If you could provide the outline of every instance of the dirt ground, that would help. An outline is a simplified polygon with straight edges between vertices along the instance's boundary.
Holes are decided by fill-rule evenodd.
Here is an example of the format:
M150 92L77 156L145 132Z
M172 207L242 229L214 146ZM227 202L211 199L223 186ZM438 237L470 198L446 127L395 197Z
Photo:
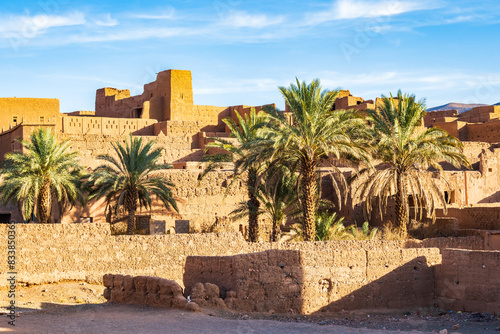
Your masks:
M0 332L27 333L151 333L233 333L241 334L252 333L337 333L341 334L368 333L380 334L408 332L413 333L443 333L468 334L500 332L500 317L489 314L469 313L452 313L437 309L399 310L342 312L317 316L303 316L287 314L262 314L256 313L244 314L225 310L203 309L201 313L192 313L188 311L127 305L115 305L106 303L102 296L103 286L79 282L66 282L57 284L26 286L18 287L16 302L17 317L14 328L8 324L7 312L4 307L0 311L4 313L0 320ZM7 290L0 290L2 306L7 305Z

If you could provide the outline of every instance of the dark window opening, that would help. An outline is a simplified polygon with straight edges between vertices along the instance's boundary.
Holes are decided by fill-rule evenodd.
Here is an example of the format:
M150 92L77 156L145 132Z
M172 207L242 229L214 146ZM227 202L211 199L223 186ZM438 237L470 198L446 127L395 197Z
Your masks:
M454 204L455 202L455 192L454 190L452 191L444 191L444 197L446 204Z
M15 124L17 124L18 120L18 117L17 116L13 116L12 118L12 122Z
M136 108L138 109L134 109L134 113L133 118L141 118L143 112L143 108Z
M6 224L10 223L11 219L11 213L0 213L0 224Z

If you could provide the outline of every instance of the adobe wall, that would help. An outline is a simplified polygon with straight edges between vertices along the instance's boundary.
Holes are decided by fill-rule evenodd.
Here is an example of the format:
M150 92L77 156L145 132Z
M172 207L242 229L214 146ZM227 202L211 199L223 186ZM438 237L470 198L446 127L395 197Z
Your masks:
M281 303L282 298L300 297L297 302L306 314L322 309L334 310L373 307L398 307L431 306L433 302L433 266L442 263L438 248L403 248L400 242L374 241L365 241L282 243L246 243L240 233L197 234L144 236L110 236L109 224L52 224L48 225L16 224L15 229L17 282L22 283L38 284L68 280L85 280L91 282L102 282L103 274L116 274L136 276L156 276L173 280L182 286L188 287L200 280L213 280L221 285L221 292L225 294L229 288L239 292L242 308L254 310L276 308L276 304L264 304L265 299L271 303ZM0 233L4 241L0 246L2 253L6 254L8 225L1 224ZM5 275L8 269L6 260L0 263L0 275ZM264 298L260 304L257 298L266 297L266 293L270 296L277 296L277 299Z
M458 111L456 110L439 110L437 111L431 111L427 112L424 116L424 126L429 127L435 124L438 119L450 117L458 117Z
M209 226L215 223L216 217L227 217L231 211L235 209L238 203L246 199L246 189L241 182L236 182L227 192L228 178L233 171L221 171L209 173L202 181L198 180L201 170L168 170L162 174L166 180L173 182L176 186L171 190L178 203L179 214L172 210L166 210L160 202L154 202L151 210L142 209L137 211L136 215L151 215L152 219L165 220L167 229L175 227L175 220L182 219L190 221L190 226L198 230L203 227ZM62 223L73 223L78 222L80 217L93 217L94 222L103 223L108 221L105 210L105 204L103 200L96 202L90 202L83 208L78 206L65 214L62 219ZM236 221L230 225L236 230L240 223L246 225L247 221ZM58 215L54 216L58 220Z
M442 209L437 209L436 215L440 217L457 217L459 224L459 229L472 229L495 230L500 230L500 206L476 205L472 207L455 208L457 207L449 207L445 216Z
M88 135L106 135L125 136L130 133L137 135L154 135L153 123L154 124L158 122L156 120L144 119L129 119L102 117L78 116L62 116L62 126L61 133L69 135L77 134Z
M470 141L478 141L492 143L496 143L500 142L500 120L495 120L489 122L483 123L471 124L467 124L467 131L468 135L467 140Z
M197 282L207 282L217 285L222 292L234 291L235 297L231 302L231 308L247 312L267 312L271 311L284 312L291 310L300 314L308 314L319 311L334 311L375 308L427 307L433 305L434 293L434 279L433 266L441 263L441 257L438 249L358 249L339 249L323 252L318 249L313 251L303 250L268 250L264 252L222 257L203 257L195 256L187 258L184 279L187 294Z
M1 132L8 130L12 127L22 123L35 124L52 124L56 122L59 114L59 99L41 98L0 98L0 126ZM15 123L13 117L16 117L17 121Z
M465 250L447 249L442 251L442 264L436 268L436 286L437 306L441 307L448 310L459 311L500 313L500 251L475 251Z
M462 141L468 141L468 124L465 122L453 120L451 121L444 119L438 119L431 125L444 130L450 134L450 135L455 137Z
M149 275L172 279L182 285L186 256L226 256L263 251L272 249L304 251L322 256L329 256L337 250L353 251L358 250L391 250L403 247L400 242L378 241L358 242L354 241L287 243L246 243L240 233L211 233L144 236L140 235L129 236L125 235L111 236L109 224L15 224L16 236L18 281L32 283L57 282L63 280L93 280L100 281L103 274L110 273L137 275ZM0 235L3 241L7 240L8 224L0 224ZM7 272L7 262L3 260L0 264L0 274ZM1 242L0 247L1 253L6 253L7 242Z
M472 123L487 122L493 119L496 119L500 117L500 106L489 105L491 106L486 106L476 107L469 110L460 114L460 120L465 122Z

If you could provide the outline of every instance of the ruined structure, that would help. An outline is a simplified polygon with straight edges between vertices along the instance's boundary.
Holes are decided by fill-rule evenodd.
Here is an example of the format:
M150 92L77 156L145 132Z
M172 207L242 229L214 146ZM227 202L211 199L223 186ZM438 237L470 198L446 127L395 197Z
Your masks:
M186 219L197 225L210 224L216 215L225 216L233 209L234 205L244 199L246 192L242 185L236 185L230 192L226 194L227 180L231 172L223 169L200 182L198 178L201 167L199 161L203 158L205 145L213 137L229 137L228 130L222 120L228 117L236 118L236 111L243 115L250 112L251 107L242 105L225 107L193 105L192 79L190 71L169 70L158 73L156 81L144 85L144 92L137 96L130 96L129 90L120 90L113 88L98 89L96 93L96 111L78 111L67 114L60 114L58 99L0 98L0 125L3 130L0 134L0 161L9 152L22 149L19 139L27 140L32 131L41 126L52 129L61 140L71 140L71 147L80 153L80 161L91 170L99 166L98 155L111 152L113 142L124 141L129 133L156 141L156 145L162 148L162 158L164 163L172 164L174 169L166 172L165 176L175 183L174 195L178 198L180 213L167 211L159 206L141 214L153 219L162 219L167 221L167 227L173 227L175 219ZM91 217L94 222L106 221L106 213L102 202L92 203L84 208L75 208L62 217L54 212L54 222L79 222L81 217ZM20 222L21 218L15 206L0 208L0 220L7 221L12 218ZM256 111L262 110L263 106L256 106Z
M110 152L112 142L124 141L129 133L156 141L156 145L162 148L162 161L173 165L174 169L166 172L164 176L175 183L174 195L178 199L180 210L178 214L156 206L150 211L137 213L144 219L165 220L168 228L173 228L176 220L190 220L192 224L198 226L214 223L215 216L222 217L232 211L236 203L245 200L246 190L243 184L237 184L227 193L228 178L231 174L231 166L212 173L200 182L199 177L203 166L200 162L204 154L205 145L215 137L229 137L229 132L222 120L229 117L237 120L235 112L247 115L252 107L242 105L226 107L195 105L193 99L191 71L168 70L158 73L156 80L144 85L144 93L132 97L128 89L103 88L96 90L95 111L77 111L67 114L60 114L58 99L0 98L0 160L8 152L23 149L17 139L27 139L33 130L41 126L52 129L61 140L71 140L72 148L79 152L81 161L90 171L98 165L97 155ZM441 111L429 112L424 119L424 126L436 126L444 129L464 142L466 155L473 166L473 170L457 170L445 165L444 180L439 181L451 208L448 212L448 217L455 217L457 221L453 220L456 228L500 229L500 190L498 186L500 171L500 141L500 105L475 108L461 114L455 111ZM81 222L83 217L98 222L109 221L101 201L70 210L63 218L54 211L54 222ZM375 108L381 103L382 99L368 100L353 96L348 90L341 90L335 104L335 109L352 109L361 112ZM349 204L343 208L342 213L346 218L346 222L361 223L365 220L361 209L362 203L354 197L348 200ZM0 208L0 221L5 222L12 218L18 221L21 219L15 206ZM325 196L333 198L333 194L325 177L324 189ZM353 172L351 168L339 166L347 175ZM429 172L428 177L440 178L436 173ZM382 222L375 217L371 222L376 225ZM265 106L256 106L256 111L260 110ZM390 214L383 219L391 219ZM445 216L439 210L438 215Z

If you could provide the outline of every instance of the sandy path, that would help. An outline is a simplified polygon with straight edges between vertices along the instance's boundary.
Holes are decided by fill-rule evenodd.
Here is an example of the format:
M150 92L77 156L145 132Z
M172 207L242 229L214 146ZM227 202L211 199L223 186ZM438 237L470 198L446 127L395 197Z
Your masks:
M82 305L21 314L16 320L16 326L14 332L12 326L8 326L5 317L0 324L0 332L27 333L61 333L92 334L157 333L167 334L192 333L231 333L240 334L263 333L282 333L321 334L325 333L348 334L378 334L401 333L397 331L349 328L342 326L310 324L306 323L290 323L266 320L231 320L214 317L201 313L193 313L179 310L159 309L135 306L113 305L106 304L104 305ZM426 333L412 330L411 334Z

